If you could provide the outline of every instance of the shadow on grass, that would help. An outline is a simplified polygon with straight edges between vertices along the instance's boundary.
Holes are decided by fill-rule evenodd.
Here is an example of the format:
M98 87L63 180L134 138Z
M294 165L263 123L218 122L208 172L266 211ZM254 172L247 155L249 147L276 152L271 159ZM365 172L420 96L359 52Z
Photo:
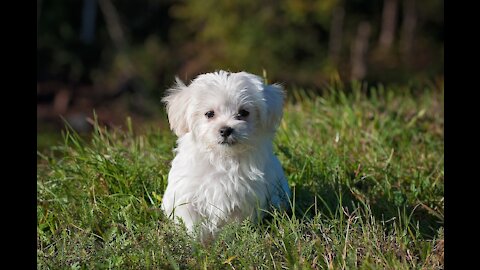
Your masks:
M367 204L371 210L372 214L377 220L384 221L397 219L405 213L407 217L411 215L410 224L414 226L418 225L419 231L424 238L431 239L435 236L439 228L443 226L442 219L427 209L414 204L406 203L399 205L392 199L387 198L387 196L376 196L370 199L374 202L367 203L356 196L350 191L348 186L344 184L335 184L330 185L322 185L319 190L313 193L309 187L299 185L295 187L295 215L299 217L312 218L318 212L333 218L335 214L339 212L341 206L342 207L352 210L361 205Z
M406 194L394 193L395 197L385 192L370 192L374 188L373 184L367 182L351 183L343 183L336 181L329 181L327 176L321 173L314 173L309 183L297 183L292 187L294 212L297 217L312 218L319 212L331 218L335 218L336 213L341 213L341 207L345 208L351 211L363 205L368 206L372 214L377 220L382 221L397 220L402 219L403 223L407 217L409 226L418 227L418 232L426 239L433 239L441 227L443 227L443 218L424 205L420 205L406 200ZM294 161L297 164L304 164L301 158L290 156L290 158L299 159Z

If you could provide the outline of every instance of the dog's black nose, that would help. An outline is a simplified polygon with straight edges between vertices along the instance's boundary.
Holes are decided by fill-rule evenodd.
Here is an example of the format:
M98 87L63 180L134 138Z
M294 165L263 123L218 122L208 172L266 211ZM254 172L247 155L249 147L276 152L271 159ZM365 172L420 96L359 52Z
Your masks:
M226 138L227 137L234 131L234 129L230 127L225 126L225 127L220 128L220 130L219 131L221 136Z

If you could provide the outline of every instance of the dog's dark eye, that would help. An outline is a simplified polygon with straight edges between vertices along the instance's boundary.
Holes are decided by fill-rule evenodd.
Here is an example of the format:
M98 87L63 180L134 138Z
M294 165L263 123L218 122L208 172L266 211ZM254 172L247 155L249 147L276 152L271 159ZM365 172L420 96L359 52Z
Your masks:
M209 111L205 113L205 116L208 118L212 118L214 115L214 111Z
M249 112L243 109L239 111L237 115L237 118L244 118L248 116L249 114Z

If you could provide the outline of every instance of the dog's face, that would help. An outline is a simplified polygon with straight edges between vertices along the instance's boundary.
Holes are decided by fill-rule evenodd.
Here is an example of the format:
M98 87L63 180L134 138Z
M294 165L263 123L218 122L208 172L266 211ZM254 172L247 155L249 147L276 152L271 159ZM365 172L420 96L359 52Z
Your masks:
M196 143L203 144L204 148L213 150L242 151L255 146L263 137L273 135L281 119L283 102L283 91L279 85L264 85L259 77L245 72L231 73L221 71L213 73L209 73L198 76L188 87L177 79L177 84L168 91L167 95L163 100L167 105L167 111L171 128L179 138L190 132Z

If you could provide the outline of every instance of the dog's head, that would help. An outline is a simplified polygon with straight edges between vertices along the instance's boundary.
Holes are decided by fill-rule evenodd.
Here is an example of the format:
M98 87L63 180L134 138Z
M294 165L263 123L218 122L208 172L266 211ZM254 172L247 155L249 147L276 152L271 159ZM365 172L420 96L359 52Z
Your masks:
M202 74L192 81L188 86L178 79L175 86L169 89L163 100L166 104L170 127L179 138L190 132L196 143L203 144L207 149L238 148L238 146L254 146L262 138L273 135L281 120L284 94L281 85L266 85L260 77L245 72L231 73L222 71L212 73Z

